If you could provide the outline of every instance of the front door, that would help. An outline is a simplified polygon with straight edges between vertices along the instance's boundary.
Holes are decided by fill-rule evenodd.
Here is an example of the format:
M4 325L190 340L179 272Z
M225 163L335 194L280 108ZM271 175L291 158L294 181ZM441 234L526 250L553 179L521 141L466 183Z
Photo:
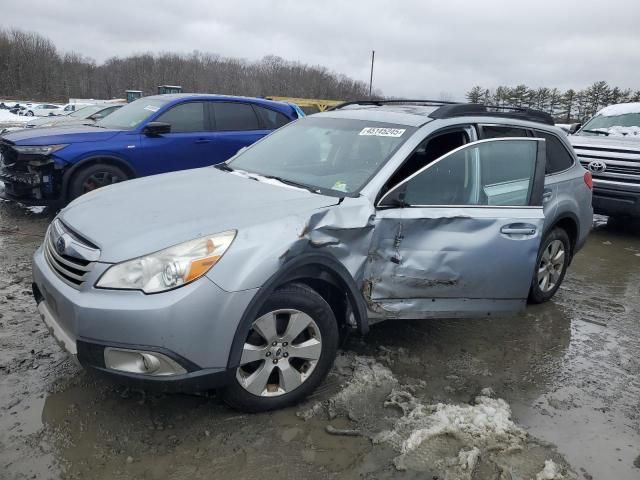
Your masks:
M215 155L214 134L211 130L205 102L194 101L179 104L171 108L161 115L154 121L167 123L171 125L171 133L155 136L141 135L141 149L136 162L140 171L147 175L207 166L215 163Z
M474 142L452 151L430 163L389 190L379 202L375 230L366 273L365 294L368 298L372 317L394 318L462 317L517 310L524 307L532 279L544 224L542 196L544 186L545 152L544 140L531 138L504 138Z

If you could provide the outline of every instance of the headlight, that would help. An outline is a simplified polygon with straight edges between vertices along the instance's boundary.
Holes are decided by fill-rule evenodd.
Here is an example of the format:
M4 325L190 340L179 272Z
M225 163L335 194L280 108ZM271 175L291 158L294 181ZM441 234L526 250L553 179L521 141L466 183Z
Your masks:
M192 240L149 255L130 260L110 267L97 282L96 287L110 289L140 290L146 293L156 293L175 288L191 282L203 276L215 265L230 246L236 235L236 230L221 233Z
M36 146L22 146L14 145L13 148L17 151L22 154L37 155L49 155L54 152L58 151L67 146L67 144L60 144L58 145Z

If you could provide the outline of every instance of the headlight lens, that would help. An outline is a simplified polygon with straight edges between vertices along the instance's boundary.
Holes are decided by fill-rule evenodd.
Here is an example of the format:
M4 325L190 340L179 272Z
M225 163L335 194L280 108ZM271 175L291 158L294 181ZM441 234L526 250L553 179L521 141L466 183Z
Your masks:
M198 238L149 255L124 262L110 267L97 282L96 287L110 289L140 290L146 293L156 293L172 289L189 283L205 275L220 259L229 247L236 236L236 231L232 230L209 236Z
M57 145L35 146L12 146L15 150L22 154L37 155L49 155L67 146L67 144L59 144Z

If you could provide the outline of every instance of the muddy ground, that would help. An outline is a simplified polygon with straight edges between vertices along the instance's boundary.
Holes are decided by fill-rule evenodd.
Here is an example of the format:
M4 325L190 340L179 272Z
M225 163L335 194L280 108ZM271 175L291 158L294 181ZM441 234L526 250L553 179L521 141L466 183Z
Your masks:
M180 479L217 478L368 478L533 479L539 478L640 479L640 229L600 220L554 301L513 317L461 321L408 321L377 324L366 338L346 338L335 368L319 392L302 406L268 414L244 415L226 408L215 396L167 395L132 390L97 379L76 367L48 334L37 313L30 291L30 260L51 218L47 213L35 213L7 203L0 203L0 478Z

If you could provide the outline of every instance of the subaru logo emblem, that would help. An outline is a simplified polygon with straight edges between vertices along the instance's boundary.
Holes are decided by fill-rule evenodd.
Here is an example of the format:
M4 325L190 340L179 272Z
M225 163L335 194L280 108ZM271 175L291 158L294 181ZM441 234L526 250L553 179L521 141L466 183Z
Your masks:
M59 237L57 241L56 242L56 249L58 253L62 255L65 253L66 249L66 243L64 237Z
M605 171L607 167L605 162L600 160L593 160L595 161L591 161L588 165L588 170L592 172L593 173L601 173Z

